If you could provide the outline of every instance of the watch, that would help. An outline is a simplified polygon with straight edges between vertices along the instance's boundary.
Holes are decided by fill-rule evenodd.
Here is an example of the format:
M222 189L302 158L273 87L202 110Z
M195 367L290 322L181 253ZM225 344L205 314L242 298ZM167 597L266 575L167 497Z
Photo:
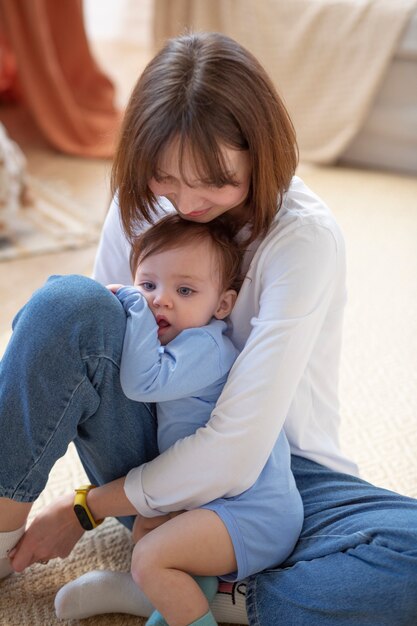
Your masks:
M95 520L87 504L87 495L90 490L97 486L89 484L81 486L75 489L75 495L73 508L80 524L84 530L92 530L101 524L104 520Z

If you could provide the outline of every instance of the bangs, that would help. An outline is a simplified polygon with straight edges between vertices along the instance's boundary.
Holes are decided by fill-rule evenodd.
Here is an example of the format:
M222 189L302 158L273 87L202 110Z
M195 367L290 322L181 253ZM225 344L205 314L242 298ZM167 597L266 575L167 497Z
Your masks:
M147 160L151 168L150 177L157 177L161 161L167 148L177 141L180 174L184 182L191 187L198 181L203 184L218 187L229 185L235 186L239 184L236 175L227 161L224 154L224 148L228 147L236 150L246 150L247 146L242 140L240 134L236 132L236 126L229 123L229 132L225 134L224 125L221 130L205 115L201 115L197 112L192 116L184 116L186 119L178 120L171 132L167 133L165 141L160 141L156 151L154 146L152 158ZM193 164L192 179L191 181L189 163ZM202 127L201 120L205 124Z
M179 166L182 177L185 183L191 186L195 181L187 180L184 163L192 163L196 178L202 184L211 186L220 187L227 185L237 185L239 181L236 178L236 173L231 170L230 164L226 161L224 153L222 149L225 145L224 141L221 143L206 131L191 129L189 133L180 135L179 146Z

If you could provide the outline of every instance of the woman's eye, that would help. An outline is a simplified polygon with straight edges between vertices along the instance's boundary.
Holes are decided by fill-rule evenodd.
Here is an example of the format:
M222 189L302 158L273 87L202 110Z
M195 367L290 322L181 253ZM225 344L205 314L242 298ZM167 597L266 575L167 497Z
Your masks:
M215 181L207 179L208 180L205 180L201 181L201 185L206 188L209 189L222 189L228 184L222 181Z
M190 296L194 291L194 290L188 287L181 287L177 290L180 296Z
M202 180L202 185L208 188L213 189L222 189L229 186L234 187L238 187L242 184L236 180L232 176L226 179L216 180L206 179Z
M172 176L159 174L155 174L154 173L153 178L157 183L162 184L172 184L175 182Z

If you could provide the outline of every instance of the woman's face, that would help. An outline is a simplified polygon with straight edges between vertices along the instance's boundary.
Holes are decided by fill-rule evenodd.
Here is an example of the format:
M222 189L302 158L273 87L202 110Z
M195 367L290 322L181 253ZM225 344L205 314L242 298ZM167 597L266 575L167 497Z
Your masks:
M190 156L185 154L183 158L182 171L187 182L185 182L181 174L178 143L174 141L166 149L158 165L157 173L149 182L149 187L155 196L166 197L172 204L180 216L185 219L201 223L206 223L226 212L230 212L230 216L243 221L247 221L245 202L249 191L251 174L250 160L248 151L233 149L225 146L222 151L230 176L234 183L219 187L200 180Z

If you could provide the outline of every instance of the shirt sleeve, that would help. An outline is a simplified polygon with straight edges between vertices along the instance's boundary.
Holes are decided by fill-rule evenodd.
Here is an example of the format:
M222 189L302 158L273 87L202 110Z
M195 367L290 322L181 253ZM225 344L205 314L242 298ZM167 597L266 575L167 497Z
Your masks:
M121 223L117 196L115 196L112 201L103 226L95 260L92 277L103 285L114 283L123 284L132 284L132 279L129 260L130 256L130 246L124 234Z
M165 512L195 508L216 498L237 495L253 485L265 465L283 425L293 398L329 309L338 274L338 251L336 239L328 228L315 225L304 225L284 236L279 237L254 269L257 274L248 278L259 284L259 312L251 321L251 332L243 349L232 368L225 387L206 427L177 443L152 461L132 470L127 477L125 485L126 494L141 514L150 517Z
M135 287L122 287L116 294L127 312L127 323L123 347L120 372L121 387L126 396L132 400L144 402L159 402L184 398L197 393L222 377L230 368L234 354L232 345L227 354L220 347L209 327L186 329L166 346L162 347L157 335L157 325L144 297Z
M123 230L120 216L120 212L117 195L117 193L113 198L103 226L95 260L92 277L99 282L104 285L112 283L124 284L128 285L132 283L132 277L130 269L130 252L131 248ZM164 198L159 198L158 203L156 208L157 214L161 217L174 210L171 204ZM143 222L141 230L148 228L150 224Z

